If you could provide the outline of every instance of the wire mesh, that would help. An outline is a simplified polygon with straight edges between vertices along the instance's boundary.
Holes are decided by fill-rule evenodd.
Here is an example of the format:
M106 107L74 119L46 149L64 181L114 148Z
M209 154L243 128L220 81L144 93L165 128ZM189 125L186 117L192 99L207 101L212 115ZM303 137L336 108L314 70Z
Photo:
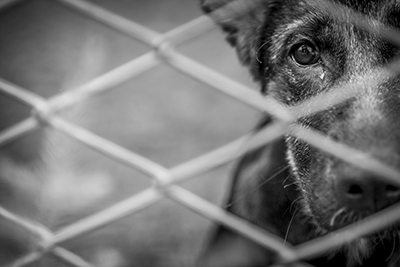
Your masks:
M306 141L315 146L363 169L376 173L395 184L400 185L399 171L376 160L363 152L331 140L315 131L296 124L297 119L331 107L350 98L368 86L379 84L378 80L369 79L373 75L367 75L359 81L341 85L334 89L314 97L306 102L294 107L286 107L270 97L263 97L245 86L215 71L176 51L174 47L208 31L214 27L210 19L205 16L199 17L164 34L161 34L84 0L58 0L56 1L143 43L153 49L148 53L108 72L83 85L47 99L28 91L5 80L0 79L0 91L32 109L32 116L0 133L0 147L27 134L40 127L51 127L68 135L85 145L117 161L146 174L155 181L155 185L115 205L65 227L56 232L52 232L35 222L24 219L0 207L0 217L14 223L39 239L37 249L10 264L15 267L24 266L41 258L44 254L49 253L74 266L94 266L77 255L61 247L63 242L82 236L167 198L171 199L205 217L225 225L261 245L277 253L284 264L312 257L364 235L385 227L400 219L400 205L395 205L354 224L338 230L332 235L320 237L295 247L284 243L282 239L242 220L178 185L182 181L240 157L250 150L266 144L288 133ZM235 98L256 109L268 113L277 118L277 122L256 133L249 134L213 151L169 169L93 133L60 117L56 112L98 94L111 90L121 83L153 68L163 61L179 72L196 79L229 96ZM367 30L400 47L400 33L396 30L380 26L376 23L337 4L325 1L314 2L337 19L351 18L354 25ZM212 14L216 20L223 20L225 15L239 14L258 7L261 1L234 1L232 5L228 5ZM378 70L382 74L377 76L392 77L400 73L399 62L393 62ZM22 0L9 0L0 2L0 9L15 4Z

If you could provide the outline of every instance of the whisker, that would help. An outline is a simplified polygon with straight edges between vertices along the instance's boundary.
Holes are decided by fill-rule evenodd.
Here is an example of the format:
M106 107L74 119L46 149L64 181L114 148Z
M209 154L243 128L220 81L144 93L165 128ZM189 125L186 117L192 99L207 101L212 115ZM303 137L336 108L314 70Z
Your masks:
M343 207L336 212L335 213L332 217L330 221L330 225L332 228L335 224L335 221L339 215L345 212L346 212L347 209L344 207Z
M355 222L355 216L356 216L354 211L352 211L350 212L344 216L341 222L341 224L346 224L344 223L349 222L351 223Z
M294 219L297 214L298 209L296 209L293 214L290 221L289 222L285 235L283 245L285 245L286 244L290 229L292 225Z
M394 232L393 234L393 242L392 249L390 255L386 258L385 262L387 262L391 259L395 252L396 244L396 240Z
M292 176L290 175L289 175L283 180L282 184L285 184L287 180ZM288 166L285 167L288 168Z
M392 263L393 263L394 266L396 262L397 263L400 259L400 252L398 252L397 255L396 261L395 259ZM394 238L395 241L397 236L397 239L398 238L400 238L399 234L400 234L398 231L397 234L398 235L395 237ZM396 235L396 233L393 234ZM398 248L398 245L397 246Z
M257 59L258 63L262 63L262 62L259 58L258 56L259 52L264 46L268 44L268 42L265 42L257 49L256 54L256 61Z
M263 186L272 180L276 177L283 172L288 169L288 166L284 166L279 169L272 175L266 179L261 183L257 184L254 188L247 191L247 192L243 194L233 201L224 206L226 207L225 208L231 207L234 204L238 202L247 196Z
M296 202L300 200L301 199L303 198L301 197L296 198L294 201L293 200L289 208L289 210L290 212ZM295 212L297 209L296 207L296 209Z
M289 184L283 186L285 189L290 186L295 185L297 184L296 180L295 182L293 182Z
M292 201L291 205L288 207L282 215L282 218L288 211L290 212L296 202L300 200L302 198L301 196ZM295 211L296 213L297 209L297 207Z

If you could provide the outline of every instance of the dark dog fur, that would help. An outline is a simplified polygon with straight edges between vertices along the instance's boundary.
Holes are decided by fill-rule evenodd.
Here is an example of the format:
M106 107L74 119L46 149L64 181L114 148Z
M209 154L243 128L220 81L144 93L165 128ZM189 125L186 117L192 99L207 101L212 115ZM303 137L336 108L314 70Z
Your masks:
M292 106L331 88L355 81L363 77L373 75L374 71L397 59L399 55L399 48L366 31L353 26L346 18L353 11L364 15L382 26L400 28L400 1L390 0L363 1L359 0L271 0L261 1L261 5L242 14L232 13L236 6L249 6L253 1L203 0L202 5L206 13L210 12L228 35L227 39L237 50L241 62L249 67L254 78L259 81L263 91L287 105ZM227 204L227 210L279 236L294 246L352 223L397 202L400 195L398 187L384 182L373 174L366 172L325 153L292 136L288 136L246 155L238 165ZM361 93L345 102L301 120L302 125L312 128L337 141L354 147L395 168L400 168L400 92L400 76L392 77L380 76L378 86L367 86ZM360 238L322 257L310 260L311 264L319 266L400 266L399 229L394 226L381 232ZM272 253L223 227L219 227L202 260L202 266L267 266L275 261ZM325 1L341 5L339 11L345 19L335 18L320 6ZM268 125L272 119L267 117L262 125Z

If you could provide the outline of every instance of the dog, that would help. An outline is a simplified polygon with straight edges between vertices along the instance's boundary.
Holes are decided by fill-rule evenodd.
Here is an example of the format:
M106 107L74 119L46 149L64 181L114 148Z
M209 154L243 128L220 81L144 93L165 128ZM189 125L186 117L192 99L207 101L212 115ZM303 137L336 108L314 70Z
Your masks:
M291 107L329 90L380 73L375 71L398 59L400 48L391 42L352 23L353 13L367 17L370 25L378 25L392 29L400 28L400 1L392 0L361 1L357 0L270 0L260 1L255 8L251 6L254 1L202 0L201 4L204 11L216 20L227 35L227 40L236 50L241 63L248 67L253 77L260 85L262 92ZM316 148L292 135L288 134L279 139L245 155L237 165L226 206L226 210L280 237L291 244L296 245L326 234L353 223L398 202L400 198L399 186L384 181L377 175L356 167ZM373 86L364 83L364 90L343 102L298 120L304 127L313 129L333 140L355 148L394 168L400 169L400 99L399 95L400 75L387 76L371 77L379 81ZM312 266L400 266L399 229L395 225L380 232L359 238L348 244L308 261ZM202 266L268 266L276 263L273 253L223 226L218 226L200 260ZM324 7L324 3L333 4L341 18L333 16ZM267 114L259 129L271 124L274 118Z

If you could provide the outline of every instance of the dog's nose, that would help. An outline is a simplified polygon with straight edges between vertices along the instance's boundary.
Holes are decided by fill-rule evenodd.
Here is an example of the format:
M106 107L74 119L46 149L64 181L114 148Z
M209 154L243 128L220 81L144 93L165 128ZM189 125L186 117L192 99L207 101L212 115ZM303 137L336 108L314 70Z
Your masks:
M336 182L336 187L338 199L344 205L353 209L359 210L363 210L371 212L375 212L385 208L399 201L400 199L400 187L386 183L376 178L364 177L366 176L358 177L354 176L352 177L340 177Z

